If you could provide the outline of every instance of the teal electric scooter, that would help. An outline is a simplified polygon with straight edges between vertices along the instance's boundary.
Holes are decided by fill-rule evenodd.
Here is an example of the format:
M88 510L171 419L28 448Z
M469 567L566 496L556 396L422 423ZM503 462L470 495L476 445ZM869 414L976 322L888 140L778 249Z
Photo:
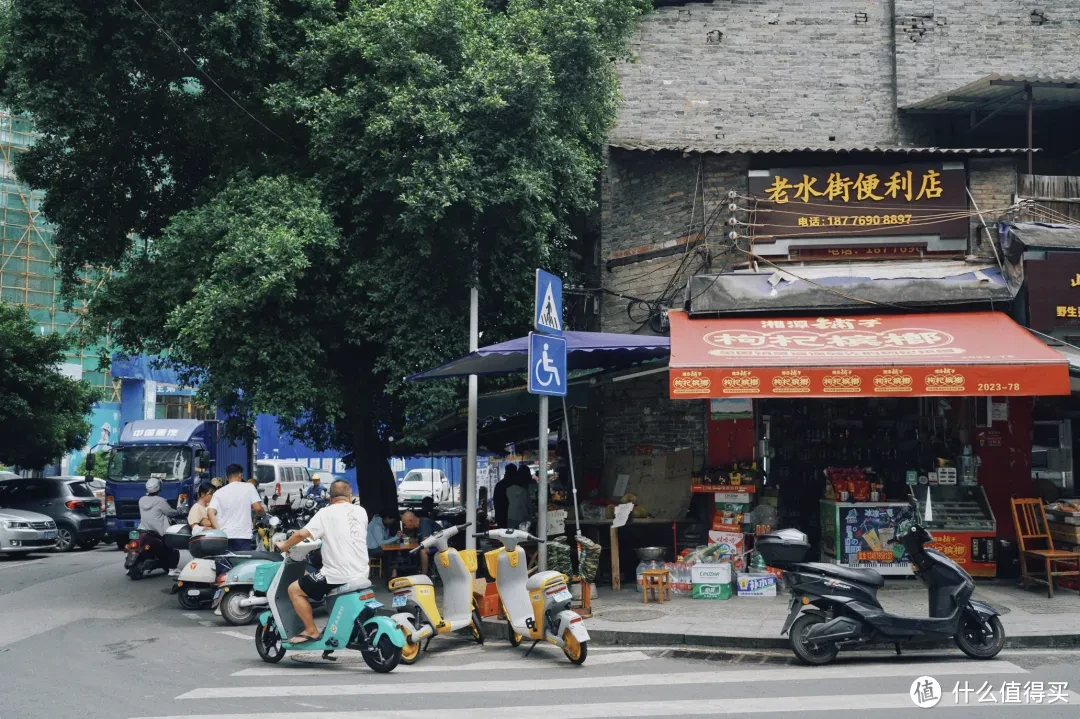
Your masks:
M308 554L321 547L321 542L308 539L293 546L272 574L266 569L256 573L256 591L264 591L269 600L269 610L260 614L255 634L255 642L259 656L266 662L275 663L280 661L288 650L323 651L323 658L333 660L332 653L344 649L359 650L369 668L380 673L390 672L399 664L406 641L403 633L394 621L376 613L383 605L377 601L369 579L357 580L335 588L326 597L328 620L318 640L305 642L299 645L290 644L286 640L301 633L304 628L288 596L288 587L303 576L308 565Z

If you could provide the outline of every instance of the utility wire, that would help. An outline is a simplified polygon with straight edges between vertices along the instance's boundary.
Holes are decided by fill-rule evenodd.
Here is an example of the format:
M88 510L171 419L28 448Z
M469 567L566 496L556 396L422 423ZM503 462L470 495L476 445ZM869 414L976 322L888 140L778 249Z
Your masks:
M149 13L139 0L132 0L135 4L158 29L206 79L249 117L270 134L290 147L295 147L295 145L279 135L250 112L203 69L177 42L165 29L154 16Z

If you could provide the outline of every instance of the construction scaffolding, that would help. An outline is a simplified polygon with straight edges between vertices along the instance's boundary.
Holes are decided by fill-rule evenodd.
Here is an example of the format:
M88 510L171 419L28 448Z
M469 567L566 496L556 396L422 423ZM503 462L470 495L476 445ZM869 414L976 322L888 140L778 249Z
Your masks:
M24 306L43 334L56 332L67 334L80 325L85 312L85 303L77 302L68 312L60 295L60 280L54 269L55 253L52 228L39 211L44 193L33 191L15 178L14 161L16 153L25 151L37 138L30 120L0 108L0 301ZM81 377L102 390L105 402L120 402L119 383L113 380L110 373L98 369L100 343L92 346L72 346L67 353L67 363L81 368Z

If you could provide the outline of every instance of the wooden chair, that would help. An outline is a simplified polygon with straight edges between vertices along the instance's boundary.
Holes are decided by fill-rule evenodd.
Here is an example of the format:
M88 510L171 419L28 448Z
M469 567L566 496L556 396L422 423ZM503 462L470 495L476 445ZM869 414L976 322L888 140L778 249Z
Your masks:
M648 603L648 592L652 590L655 594L659 603L663 604L666 598L670 599L671 591L669 571L665 569L656 569L642 571L642 577L643 603Z
M369 560L369 570L373 571L377 571L380 578L383 576L383 562L382 557L370 557Z
M1011 509L1018 539L1022 580L1025 587L1031 582L1047 584L1048 597L1053 597L1054 577L1063 576L1073 576L1080 577L1080 553L1056 549L1048 525L1042 500L1038 498L1015 498L1011 499ZM1028 557L1034 557L1042 560L1046 579L1030 575L1027 564ZM1073 562L1077 568L1071 570L1053 571L1055 565L1064 562Z

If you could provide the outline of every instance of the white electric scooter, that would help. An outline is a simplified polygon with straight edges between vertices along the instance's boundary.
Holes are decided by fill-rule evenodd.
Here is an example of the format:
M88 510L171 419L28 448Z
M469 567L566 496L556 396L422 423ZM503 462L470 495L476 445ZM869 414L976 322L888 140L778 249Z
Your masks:
M424 574L397 578L390 581L389 588L394 594L391 607L403 610L390 618L400 626L406 637L406 644L402 651L402 663L413 664L418 658L425 639L430 643L430 637L468 628L474 640L481 644L484 640L481 618L474 606L472 585L477 565L476 550L459 551L449 545L449 540L472 524L468 523L438 531L422 541L411 553L438 548L434 560L443 584L443 615L438 610L432 580Z
M520 530L496 529L473 536L494 539L502 543L504 547L484 553L488 572L494 579L508 621L508 638L515 648L526 638L533 640L533 646L541 640L545 640L561 648L568 659L575 664L583 664L587 655L587 644L590 638L581 617L570 609L572 596L567 586L568 577L560 572L548 571L538 572L529 578L525 551L517 544L529 540L540 542L545 541Z

